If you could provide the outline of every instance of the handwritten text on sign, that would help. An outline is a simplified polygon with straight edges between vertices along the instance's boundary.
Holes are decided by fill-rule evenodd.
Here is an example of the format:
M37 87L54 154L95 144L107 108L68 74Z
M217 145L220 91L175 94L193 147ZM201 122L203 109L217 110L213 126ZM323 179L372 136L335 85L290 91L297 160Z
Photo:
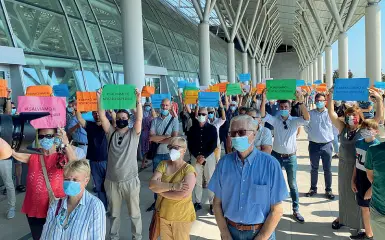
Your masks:
M35 128L50 128L65 127L66 123L66 97L45 97L23 96L18 96L18 105L17 112L21 113L24 112L49 112L51 115L37 119L31 121L31 125Z
M136 86L127 84L123 85L114 85L110 84L112 85L106 85L103 87L102 98L102 103L103 109L109 110L110 109L132 109L136 107L136 102L135 87Z
M77 105L77 110L81 112L96 111L98 110L97 99L96 92L78 92L76 93Z
M333 99L335 100L356 101L368 101L369 95L368 89L369 87L369 78L353 78L349 79L337 79L335 80L334 89Z
M268 80L266 81L267 93L267 98L269 99L284 100L288 100L295 99L296 87L296 83L297 83L296 79L286 79L280 80L276 79L274 80Z

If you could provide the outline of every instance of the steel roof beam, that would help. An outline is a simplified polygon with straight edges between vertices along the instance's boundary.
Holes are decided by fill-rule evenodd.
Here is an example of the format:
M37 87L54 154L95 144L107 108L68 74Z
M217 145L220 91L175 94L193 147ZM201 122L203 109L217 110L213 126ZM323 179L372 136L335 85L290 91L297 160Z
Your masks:
M344 28L342 22L341 17L338 10L335 0L324 0L325 3L330 12L331 12L332 16L336 23L340 32L343 32Z
M323 25L318 14L317 9L316 10L313 6L314 4L313 0L305 0L308 7L318 27L325 42L325 43L329 44L329 40L327 36Z

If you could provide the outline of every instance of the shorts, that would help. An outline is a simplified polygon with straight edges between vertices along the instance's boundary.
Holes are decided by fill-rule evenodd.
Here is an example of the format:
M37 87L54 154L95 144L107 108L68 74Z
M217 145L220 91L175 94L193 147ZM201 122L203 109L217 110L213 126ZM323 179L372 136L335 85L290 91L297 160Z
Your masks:
M356 169L357 174L356 177L356 183L357 189L356 198L357 204L361 207L369 207L370 203L370 198L369 200L365 200L364 197L367 191L371 186L371 184L367 177L366 172L359 169Z

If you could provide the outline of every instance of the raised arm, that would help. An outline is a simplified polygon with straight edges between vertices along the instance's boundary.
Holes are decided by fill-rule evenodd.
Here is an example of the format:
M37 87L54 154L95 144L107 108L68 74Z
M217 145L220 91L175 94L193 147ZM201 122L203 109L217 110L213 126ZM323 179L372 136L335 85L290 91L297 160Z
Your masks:
M99 116L103 130L106 132L104 133L108 133L111 126L111 124L106 116L105 111L102 107L101 102L102 89L99 89L97 92L97 96L98 110Z
M260 109L261 114L261 118L264 118L266 115L266 89L264 89L262 93L262 97Z
M66 133L63 127L58 129L59 130L60 136L62 140L62 143L65 144L66 148L65 149L65 153L69 161L73 161L78 160L78 158L76 154L74 149L72 148L70 144Z
M12 90L11 88L7 88L7 94L6 103L5 110L5 114L11 114L12 110L12 105L11 101L10 97L11 99Z
M226 93L224 93L225 103L225 110L227 111L229 108L229 104L228 95L227 97Z
M340 134L343 130L345 126L345 123L341 121L338 117L337 113L335 113L334 108L333 93L333 89L330 89L328 97L327 107L329 115L330 118L334 126L338 129L338 130Z
M305 104L304 103L304 97L302 93L303 92L297 91L296 92L296 99L300 104L300 109L302 113L304 120L309 121L310 119L310 115Z
M136 120L134 124L134 128L136 132L139 135L141 133L142 129L143 109L141 103L141 92L137 89L135 89L136 99L136 111L135 120Z
M221 110L221 119L225 121L226 121L226 115L225 110L223 104L221 100L219 100L219 106Z
M375 115L374 120L379 123L382 123L384 120L384 108L382 96L377 92L372 89L369 89L370 96L374 96L376 100L377 104L377 106Z
M79 125L83 128L87 127L86 126L86 122L83 118L80 112L78 111L76 111L76 117L79 123Z

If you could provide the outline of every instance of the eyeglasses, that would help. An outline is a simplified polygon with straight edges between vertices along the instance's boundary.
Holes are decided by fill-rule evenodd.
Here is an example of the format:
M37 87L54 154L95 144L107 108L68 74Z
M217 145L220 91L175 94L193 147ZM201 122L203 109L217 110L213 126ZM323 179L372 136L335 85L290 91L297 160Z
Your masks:
M241 137L246 136L248 131L254 132L252 131L254 130L246 130L243 129L235 131L230 131L229 134L230 137L236 137L237 135Z
M214 114L216 112L208 112L208 114Z
M169 145L166 147L170 150L173 149L178 150L182 148L181 146L175 146L177 145L173 146L175 145Z
M44 138L51 139L55 137L55 134L48 134L44 135L40 134L38 135L38 139L43 139Z
M206 113L198 113L198 116L206 116Z
M121 145L123 138L124 137L119 137L118 141L118 145Z
M286 121L283 121L285 131L286 129L287 131L288 127Z

